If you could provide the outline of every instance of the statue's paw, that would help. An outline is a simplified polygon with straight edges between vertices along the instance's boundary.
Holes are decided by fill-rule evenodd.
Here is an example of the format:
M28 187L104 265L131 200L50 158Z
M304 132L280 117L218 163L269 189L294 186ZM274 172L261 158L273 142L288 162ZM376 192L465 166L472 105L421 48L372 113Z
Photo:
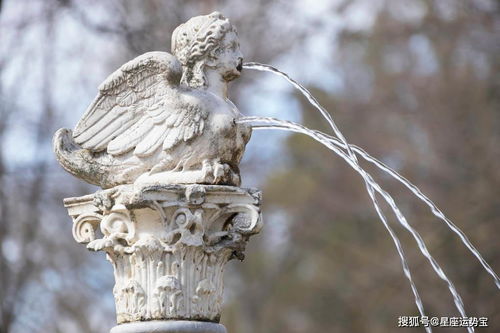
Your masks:
M213 173L214 179L213 183L216 184L224 183L227 177L227 175L229 167L227 164L223 164L216 162L214 165L214 169Z
M212 183L214 180L214 167L212 162L208 160L204 160L202 163L202 182L208 183Z
M215 160L207 160L203 161L202 168L202 173L201 182L204 183L211 184L230 185L239 186L240 182L240 178L238 174L234 172L232 168L226 163L222 163L217 159Z
M224 163L216 163L214 166L214 184L235 185L239 185L240 181L239 175L235 173L229 165Z

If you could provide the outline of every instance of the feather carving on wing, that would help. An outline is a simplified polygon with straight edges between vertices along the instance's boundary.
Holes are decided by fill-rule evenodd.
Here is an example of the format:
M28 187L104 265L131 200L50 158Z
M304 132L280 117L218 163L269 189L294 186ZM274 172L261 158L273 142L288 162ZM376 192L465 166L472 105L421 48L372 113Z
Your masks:
M106 150L109 155L117 156L130 152L139 157L149 157L160 148L167 151L179 144L202 134L208 112L199 106L182 102L179 93L179 83L182 72L181 65L173 55L165 52L149 52L138 57L124 65L105 80L99 88L99 94L76 126L73 135L75 142L90 151L97 152Z

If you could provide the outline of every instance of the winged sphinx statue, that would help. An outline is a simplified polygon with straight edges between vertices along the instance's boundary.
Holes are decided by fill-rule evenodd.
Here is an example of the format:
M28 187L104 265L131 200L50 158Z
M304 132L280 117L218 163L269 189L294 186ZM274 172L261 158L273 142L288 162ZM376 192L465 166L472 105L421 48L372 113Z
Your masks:
M242 56L236 30L227 19L217 11L209 15L195 17L173 30L171 53L163 52L149 52L132 60L113 73L100 85L98 95L73 130L59 129L54 136L54 149L59 162L66 171L90 183L107 188L122 184L186 184L190 183L240 185L239 163L251 134L251 128L234 121L241 115L227 96L227 84L240 76L242 68Z

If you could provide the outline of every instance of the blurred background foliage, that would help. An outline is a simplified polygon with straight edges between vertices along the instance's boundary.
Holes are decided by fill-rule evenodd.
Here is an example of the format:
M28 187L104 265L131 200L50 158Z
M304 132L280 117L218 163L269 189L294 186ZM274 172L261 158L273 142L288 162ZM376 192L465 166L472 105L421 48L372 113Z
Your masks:
M238 28L245 60L273 64L308 86L336 120L350 142L362 146L417 184L470 238L494 269L499 273L500 171L500 4L493 0L456 0L192 1L2 0L0 10L0 332L107 332L114 325L113 270L102 254L90 253L72 240L70 219L62 205L62 198L86 194L96 190L61 171L51 152L51 135L60 127L73 127L97 92L97 86L114 70L132 57L151 50L168 51L172 29L191 17L219 10ZM230 332L395 332L400 315L418 315L411 292L392 242L377 217L360 178L329 151L305 137L267 131L255 131L243 163L243 184L263 189L265 230L250 242L244 263L230 263L226 272L225 308L221 319ZM468 315L489 317L489 326L480 332L500 332L500 297L494 283L460 241L399 185L365 165L392 194L462 294ZM231 98L243 113L300 121L312 128L328 130L318 114L282 81L265 73L247 72L231 86ZM408 234L394 223L403 244L429 316L458 316L445 283L436 277Z

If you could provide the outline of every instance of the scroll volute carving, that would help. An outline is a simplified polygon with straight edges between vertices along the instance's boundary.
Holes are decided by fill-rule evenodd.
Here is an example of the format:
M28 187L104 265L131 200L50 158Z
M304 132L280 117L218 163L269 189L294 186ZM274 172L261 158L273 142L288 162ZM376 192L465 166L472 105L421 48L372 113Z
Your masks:
M229 204L216 212L207 224L209 227L206 236L206 241L207 245L217 247L228 247L234 249L233 255L241 260L244 258L242 251L244 250L245 244L249 236L258 233L262 227L262 223L260 213L258 206L247 204Z
M135 241L137 240L136 233L136 227L135 223L132 219L130 211L122 204L116 204L111 208L110 212L103 217L100 222L100 229L104 236L102 239L93 239L86 247L95 251L104 250L112 248L116 251L123 251Z
M98 228L103 217L101 214L95 213L91 213L78 216L74 221L72 231L74 239L79 243L88 243L96 239L96 232Z

